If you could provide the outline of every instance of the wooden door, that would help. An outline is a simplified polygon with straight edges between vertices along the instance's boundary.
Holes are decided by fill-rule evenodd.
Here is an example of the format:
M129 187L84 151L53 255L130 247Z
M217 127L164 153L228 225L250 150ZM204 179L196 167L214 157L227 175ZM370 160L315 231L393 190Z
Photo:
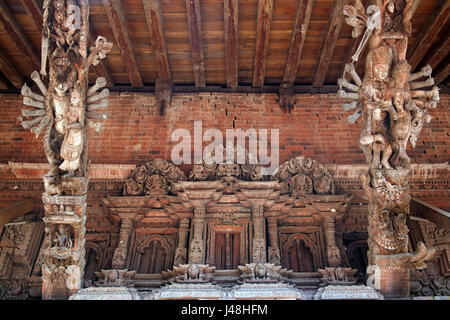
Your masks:
M214 264L217 270L232 269L237 269L240 261L240 233L222 232L224 233L216 233L215 236L214 259Z

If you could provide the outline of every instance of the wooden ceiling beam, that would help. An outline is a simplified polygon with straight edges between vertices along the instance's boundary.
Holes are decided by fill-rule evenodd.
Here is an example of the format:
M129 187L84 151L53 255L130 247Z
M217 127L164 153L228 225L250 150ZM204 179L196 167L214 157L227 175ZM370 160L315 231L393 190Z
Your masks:
M33 46L30 41L25 34L17 21L11 12L5 0L0 0L0 23L8 35L15 44L19 50L35 70L40 70L40 59Z
M334 4L329 17L328 25L322 45L320 54L319 61L316 67L313 82L313 87L321 87L324 83L331 59L333 55L336 44L338 40L344 17L343 10L344 6L349 0L335 0Z
M435 81L435 84L438 85L443 83L448 77L450 73L450 62L448 61L447 60L447 64L433 76Z
M38 1L36 0L21 0L21 4L25 9L28 15L29 16L30 16L34 23L37 29L41 31L43 26L43 18L42 9L43 11L42 3L38 3Z
M5 91L9 90L9 86L6 79L0 74L0 89L1 91Z
M224 0L224 22L225 40L226 62L226 76L227 86L230 88L236 88L238 85L238 0Z
M159 0L143 0L144 8L148 31L150 35L150 40L157 68L158 76L159 79L172 79L166 43L164 35L162 15Z
M432 51L429 57L427 57L425 65L430 65L433 70L437 68L442 61L450 54L450 26L449 26L444 34L444 38L442 42L440 40L438 46L432 50Z
M141 73L133 48L122 7L119 0L103 0L103 4L105 8L109 22L111 26L116 42L120 49L122 58L124 62L132 87L139 88L144 86L144 85Z
M16 69L14 65L2 51L0 49L0 70L9 81L13 84L15 88L20 89L21 89L25 82L25 81L20 72Z
M158 76L155 83L155 96L157 104L159 105L160 115L163 115L166 106L170 105L172 96L172 89L173 85L171 71L168 56L167 46L165 41L162 15L159 0L143 0L145 14L148 31L150 35L150 40L157 68Z
M256 36L256 41L254 62L253 71L253 79L252 83L253 87L260 87L264 86L264 81L267 62L272 17L273 5L273 0L259 0L258 7L257 25Z
M186 0L187 15L191 42L192 48L192 55L194 74L195 83L196 87L205 87L206 84L205 79L205 65L203 49L201 26L200 5L199 0Z
M283 79L283 84L292 85L295 81L299 63L301 58L303 48L306 37L309 24L311 16L314 0L299 0L297 7L297 11L291 38L290 47L286 64Z
M417 68L427 52L435 41L437 37L445 26L450 16L450 1L446 0L443 1L441 0L429 18L426 24L418 35L416 39L414 47L409 51L408 56L408 60L412 67L412 72Z

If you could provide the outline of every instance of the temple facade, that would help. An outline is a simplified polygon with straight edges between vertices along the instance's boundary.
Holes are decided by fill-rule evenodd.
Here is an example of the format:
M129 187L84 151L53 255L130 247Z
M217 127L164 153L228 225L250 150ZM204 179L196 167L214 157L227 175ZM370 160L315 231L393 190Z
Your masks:
M450 295L450 198L448 153L450 92L448 88L448 2L402 0L308 1L271 1L212 1L209 9L201 1L107 0L97 3L83 0L22 1L20 9L0 1L0 127L0 300L166 300L189 299L240 300L448 299ZM326 29L314 73L308 75L315 34L322 26ZM252 78L247 79L247 52L244 44L253 26L256 30ZM16 52L1 43L3 33L15 41L27 61L20 65ZM25 34L20 24L30 16L38 28L39 37ZM186 71L182 35L190 39L189 51L193 68ZM147 52L138 29L145 24L152 53ZM338 46L341 26L343 35L352 35L345 50ZM215 38L214 25L220 20L225 45ZM221 49L225 58L224 71L216 60ZM277 66L283 58L284 74L277 75ZM40 59L34 52L32 42L39 43ZM224 81L224 86L205 85ZM416 21L425 31L413 28ZM181 11L185 21L176 20ZM214 19L218 7L222 16Z

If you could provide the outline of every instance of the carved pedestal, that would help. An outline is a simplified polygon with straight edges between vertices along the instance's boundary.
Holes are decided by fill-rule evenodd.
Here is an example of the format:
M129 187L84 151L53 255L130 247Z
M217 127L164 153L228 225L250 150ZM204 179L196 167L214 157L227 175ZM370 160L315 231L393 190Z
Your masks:
M49 196L45 194L42 196L46 215L44 219L45 225L45 237L42 255L43 255L42 278L42 298L45 300L66 299L82 287L85 263L85 242L84 237L85 233L86 211L86 195L74 196ZM87 185L87 178L85 182Z

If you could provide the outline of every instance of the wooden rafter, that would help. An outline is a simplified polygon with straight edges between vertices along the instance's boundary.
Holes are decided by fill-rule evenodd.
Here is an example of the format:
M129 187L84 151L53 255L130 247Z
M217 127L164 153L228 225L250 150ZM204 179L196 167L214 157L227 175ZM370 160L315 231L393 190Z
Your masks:
M285 68L283 79L283 84L287 84L292 85L295 81L296 76L299 62L301 57L306 36L311 16L314 0L299 0L297 8L296 16L292 33L289 52Z
M20 72L16 69L14 65L2 51L0 49L0 70L9 81L18 89L19 89L24 85L25 81Z
M34 69L39 70L40 68L40 59L33 46L30 41L25 34L17 21L11 12L8 6L4 0L0 0L0 23L3 27L8 35L15 44L19 50L28 61Z
M111 26L116 42L120 49L122 58L123 60L132 86L138 88L144 85L141 73L133 48L127 26L122 7L119 0L103 0L103 4L105 8L109 22Z
M143 0L143 2L148 30L150 35L150 39L158 73L158 79L172 79L171 72L168 57L167 47L164 35L163 27L163 23L160 5L160 0Z
M3 79L5 78L0 74L0 90L5 91L7 91L9 88L9 86L6 80L7 79Z
M231 88L236 88L238 85L238 0L224 0L224 17L225 39L226 61L226 76L227 86Z
M196 87L203 87L206 85L205 78L205 65L203 49L201 27L200 4L198 0L186 0L186 4L188 21L191 42L192 48L192 55L194 74L195 83Z
M417 37L414 46L409 53L408 60L411 65L413 71L417 68L427 52L435 41L437 37L445 26L450 16L450 1L444 0L438 5Z
M270 32L272 18L273 4L273 0L259 0L258 7L257 25L256 38L256 43L254 63L253 70L253 79L252 83L253 87L262 87L264 84L265 73L269 46Z
M41 31L43 26L43 21L42 6L35 0L20 0L28 15L29 16L30 16L34 23L36 28Z
M427 57L426 62L425 64L431 66L433 70L436 69L441 62L442 61L450 54L450 34L447 32L450 32L450 27L449 27L446 32L444 38L442 42L440 40L438 46L432 51L429 57Z
M143 0L144 9L146 18L147 26L150 35L150 39L157 68L158 76L155 85L155 95L156 101L160 108L160 115L164 114L165 107L171 103L172 91L173 83L168 56L167 47L164 35L162 15L159 0Z
M336 44L339 37L340 32L344 16L343 11L344 5L349 1L345 0L335 0L333 7L331 11L328 23L328 27L322 44L321 51L318 63L316 67L313 82L313 87L321 87L324 83L331 59L333 55Z
M448 77L450 73L450 63L448 60L447 63L442 69L437 71L437 72L434 76L435 84L439 85L440 84L444 82Z

